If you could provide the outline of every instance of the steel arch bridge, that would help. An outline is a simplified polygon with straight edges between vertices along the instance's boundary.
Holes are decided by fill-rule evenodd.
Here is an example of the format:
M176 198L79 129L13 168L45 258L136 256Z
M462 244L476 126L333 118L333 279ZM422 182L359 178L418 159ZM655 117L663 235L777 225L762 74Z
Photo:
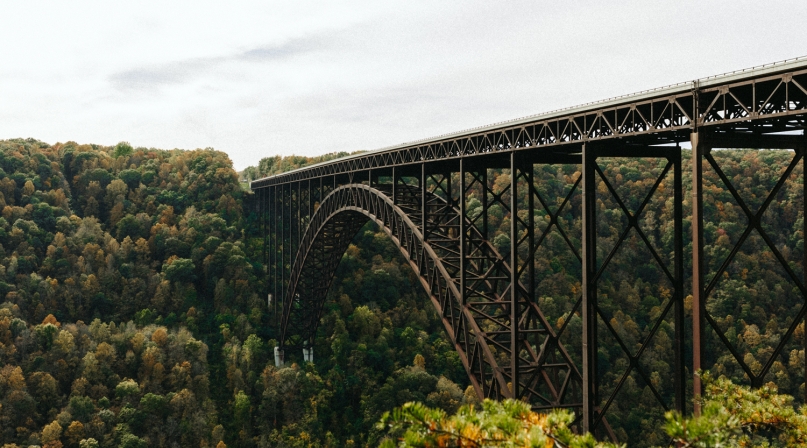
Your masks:
M686 412L688 398L701 393L700 377L691 373L707 366L704 340L708 331L742 368L751 386L759 387L807 314L807 289L803 275L787 260L760 221L796 168L805 166L807 102L807 58L799 58L607 100L346 157L253 181L264 233L264 255L275 305L280 307L280 355L302 351L309 360L328 288L346 247L364 224L371 220L386 232L412 267L432 301L479 397L523 399L538 409L568 407L579 413L582 429L602 434L609 431L605 416L630 376L639 379L661 408ZM722 275L752 232L758 233L802 298L800 310L760 369L752 369L725 335L705 305ZM629 235L642 243L670 291L643 340L630 345L603 312L600 282ZM794 155L760 208L753 211L711 152L717 148L789 149ZM567 319L561 324L550 323L540 308L536 262L545 256L552 231L555 251L560 243L578 262L580 295L571 312L580 316L583 328L574 335ZM744 232L717 269L706 269L704 251L703 168L713 169L748 221ZM659 162L647 195L627 198L605 166L623 158L650 158ZM658 330L666 324L674 329L671 390L668 394L650 378L644 363ZM673 236L669 253L660 252L642 219L657 204L660 196L673 209ZM572 189L549 199L535 168L548 164L579 165ZM624 227L607 247L600 244L598 197L611 195ZM691 145L692 213L685 217L682 161L681 143ZM602 365L596 354L605 342L623 351L624 366ZM508 223L505 244L494 244L491 220ZM604 374L617 375L616 387L605 391L599 386ZM685 316L685 293L692 289L692 320ZM684 258L684 241L692 239L692 258ZM691 221L691 232L684 233L684 219ZM493 183L491 172L506 173Z

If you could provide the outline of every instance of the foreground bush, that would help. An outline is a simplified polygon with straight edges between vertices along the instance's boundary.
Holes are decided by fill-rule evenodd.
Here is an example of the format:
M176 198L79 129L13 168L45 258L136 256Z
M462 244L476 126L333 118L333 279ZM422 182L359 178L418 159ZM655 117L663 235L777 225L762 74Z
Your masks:
M463 405L454 416L448 416L443 410L433 409L419 403L408 403L384 415L377 428L388 431L389 437L383 442L382 447L551 447L556 446L579 447L607 447L615 445L596 441L590 434L574 435L569 427L575 417L570 411L554 411L548 414L539 414L531 411L528 404L513 400L498 402L486 400L479 406ZM673 411L666 413L665 429L672 443L681 448L696 447L807 446L807 406L797 411L793 406L793 396L778 394L775 385L770 384L755 390L735 384L725 377L714 379L708 374L703 374L704 388L701 417L686 418Z
M539 414L531 411L528 404L514 400L507 400L500 402L485 400L480 406L468 405L462 406L455 415L449 416L443 411L430 408L419 403L408 403L403 406L385 414L378 426L381 429L388 429L391 437L385 440L381 446L386 448L399 447L547 447L557 446L580 447L613 447L613 444L598 442L589 434L583 435L574 435L568 426L574 421L574 415L569 411L557 410L547 414Z
M793 406L793 397L777 393L777 389L772 383L755 390L748 387L735 385L729 380L723 377L716 380L704 373L705 392L702 402L702 416L695 418L685 418L676 412L667 412L666 431L680 447L751 446L807 446L807 410L803 406L798 413Z

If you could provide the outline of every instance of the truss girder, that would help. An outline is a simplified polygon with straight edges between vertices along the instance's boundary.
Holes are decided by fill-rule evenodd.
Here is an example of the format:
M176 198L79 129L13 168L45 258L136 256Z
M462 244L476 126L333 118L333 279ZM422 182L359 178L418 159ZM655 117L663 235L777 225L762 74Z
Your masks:
M592 104L529 119L519 120L518 124L493 126L477 131L467 131L452 137L439 138L349 157L258 180L252 182L252 189L362 170L442 160L455 160L465 157L532 149L545 152L575 144L628 138L648 144L685 141L691 131L698 128L718 131L728 129L761 132L785 131L803 125L807 106L807 68L806 63L781 73L758 75L751 74L746 78L727 80L724 84L705 87L696 82L675 89L659 90L658 95L646 94L626 97L623 102L613 101Z

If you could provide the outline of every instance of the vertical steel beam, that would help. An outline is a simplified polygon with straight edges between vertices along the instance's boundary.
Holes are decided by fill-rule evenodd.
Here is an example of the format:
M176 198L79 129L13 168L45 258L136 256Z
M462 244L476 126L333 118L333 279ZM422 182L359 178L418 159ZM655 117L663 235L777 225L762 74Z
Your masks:
M302 181L297 181L297 193L295 199L297 216L295 239L294 246L295 250L291 260L293 260L299 248L301 236L301 219L302 199L301 195L302 191Z
M459 229L460 285L460 294L461 306L465 306L466 300L466 224L466 199L467 193L466 188L466 176L464 164L464 158L460 158L459 167L459 177L460 181L459 202L460 213L459 220Z
M273 186L266 189L269 197L269 223L268 238L270 239L269 262L269 279L272 281L271 290L273 297L275 331L277 331L277 303L279 299L277 295L276 286L277 282L275 265L276 259L276 253L277 249L275 215L276 204L275 193L276 187Z
M290 209L289 214L289 233L288 274L289 282L291 278L291 270L293 266L293 261L298 249L296 245L296 227L299 223L298 214L298 197L295 192L298 183L289 183L289 205ZM291 289L289 286L289 292Z
M264 266L264 270L266 269L267 259L266 223L265 220L265 195L265 189L260 189L256 192L256 196L258 203L259 229L261 229L261 233L263 237L262 257L262 261Z
M263 213L261 214L263 217L263 264L267 267L265 273L267 275L266 280L268 283L269 279L269 266L271 262L272 252L271 242L273 241L270 233L272 216L269 208L272 198L271 194L272 192L271 188L260 188L263 193L263 200L261 201L263 205ZM267 283L266 293L271 292Z
M421 188L421 220L423 242L427 241L427 201L426 172L425 163L421 163L420 190Z
M398 182L396 174L396 168L394 165L392 168L392 172L391 176L392 180L392 190L391 188L392 199L393 205L397 205L397 196L396 198L397 182Z
M282 298L278 295L277 260L278 245L277 234L277 187L272 185L270 194L271 200L272 214L270 218L270 233L272 240L272 247L270 264L272 272L272 288L274 300L276 304ZM277 325L277 313L275 317Z
M693 299L692 303L693 321L693 374L694 415L700 416L701 408L699 401L702 394L702 386L699 372L702 368L704 319L705 305L704 285L703 220L703 160L702 155L705 148L698 132L693 132L690 136L692 151L692 235L693 239L692 248L693 285L692 289Z
M582 284L582 316L583 324L582 347L583 372L582 387L583 403L582 430L588 432L594 432L593 426L597 418L595 407L597 403L596 398L597 381L596 374L597 349L596 320L597 297L595 280L596 270L596 188L595 184L596 174L595 168L596 156L590 144L583 144L582 149L583 162L582 169L583 180L582 185L583 194L582 253L583 275Z
M286 191L287 184L281 184L279 195L281 201L280 204L280 242L281 248L280 267L280 274L279 295L284 299L284 306L286 299L285 295L286 289L285 285L286 281L285 264L286 253L288 250L286 239L286 233L288 229L286 223L287 219L286 206L287 204L285 191ZM284 341L281 341L281 347L282 345Z
M285 274L284 287L284 293L288 295L289 289L289 285L286 284L286 280L290 279L291 260L293 259L294 250L293 247L293 215L292 184L288 182L287 187L288 193L286 197L287 205L286 203L287 215L287 225L288 239L286 244L288 245L286 252L287 257L284 261L284 270ZM293 304L293 300L289 298L290 307Z
M310 178L308 181L308 194L307 192L308 198L308 204L307 213L308 213L307 217L310 223L310 219L313 214L314 205L312 183Z
M533 249L535 246L535 221L534 217L535 205L534 201L535 197L533 192L534 184L534 165L531 161L526 164L527 172L526 181L528 220L527 221L528 226L527 230L528 236L528 257L525 261L528 265L528 279L529 297L526 299L531 302L535 300L535 252Z
M510 283L509 287L510 299L510 319L511 377L512 388L511 393L514 399L520 399L519 380L519 319L520 315L519 311L518 294L518 263L517 244L518 240L517 217L517 204L518 200L517 193L517 166L516 155L513 150L510 154L510 175L511 179L510 190L510 255Z
M488 183L487 168L482 168L480 171L480 178L482 186L482 230L483 239L487 241L489 239L488 236Z
M265 214L266 200L266 188L262 188L254 193L257 198L258 204L258 226L261 230L261 234L263 237L263 250L261 259L263 260L264 272L266 274L266 218Z
M675 291L674 302L674 317L675 321L674 328L674 362L675 374L674 378L675 400L675 409L683 415L686 411L686 369L683 357L685 349L684 320L684 302L683 289L684 285L683 264L683 214L682 207L683 201L682 162L680 146L676 145L672 155L674 172L674 179L673 183L674 195L673 201L674 215L674 287Z
M267 195L269 188L262 188L257 191L259 199L260 227L263 243L263 255L262 259L263 267L263 279L265 286L263 292L268 300L268 294L270 294L269 273L269 257L268 240L269 236L268 231ZM270 311L268 308L267 313Z
M289 250L288 254L289 278L290 280L290 272L295 252L296 254L295 239L295 218L297 214L295 210L296 201L295 194L295 183L289 183L289 193L288 197L289 203Z

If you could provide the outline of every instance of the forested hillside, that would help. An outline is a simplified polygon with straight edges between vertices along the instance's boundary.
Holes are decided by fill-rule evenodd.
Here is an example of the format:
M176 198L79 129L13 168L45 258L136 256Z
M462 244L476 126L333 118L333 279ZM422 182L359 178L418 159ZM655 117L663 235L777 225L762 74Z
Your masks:
M276 369L270 357L274 343L273 316L267 314L260 256L262 244L250 203L226 154L212 150L170 151L131 147L124 142L114 147L70 143L51 145L29 139L0 142L0 444L63 446L243 446L363 445L379 438L373 426L387 409L413 399L454 410L464 400L465 375L407 266L397 258L392 245L369 227L349 252L334 290L334 305L326 318L327 340L317 352L317 364Z
M239 321L245 332L260 325L261 311L246 316L261 304L250 286L258 282L244 249L242 205L243 195L226 154L210 150L163 151L134 148L124 143L111 147L65 143L51 146L34 140L0 141L0 286L3 304L0 312L0 440L4 443L76 446L84 438L87 446L214 445L225 436L210 392L219 390L210 373L210 346L201 340L221 344L209 334L219 319Z
M124 143L111 147L71 143L50 145L31 139L0 142L0 446L95 446L376 446L383 434L374 426L385 411L413 400L451 412L475 399L462 367L416 277L390 240L370 225L361 230L340 264L323 318L313 363L276 368L271 355L275 343L275 319L267 308L261 237L251 193L243 189L227 155L210 149L190 151L134 148ZM753 369L759 369L795 315L801 298L757 235L751 235L707 304L724 332ZM631 348L642 342L670 296L670 286L634 234L603 275L600 290L604 316ZM580 263L554 230L535 266L539 282L535 298L556 328L567 327L561 339L571 348L579 344L580 318L571 310L579 294ZM663 415L644 380L633 373L607 416L616 433L634 446L664 444ZM727 174L758 207L793 153L781 151L715 151ZM797 274L802 275L801 168L796 169L763 223ZM711 171L706 191L708 260L713 271L745 228L745 217ZM671 400L672 320L667 317L640 363L665 400ZM664 184L639 222L665 261L671 259L672 195ZM603 170L620 191L639 197L653 185L647 174L662 172L659 160L603 161ZM783 392L803 397L804 351L792 342L776 361L766 381L775 379ZM580 175L577 166L536 166L539 189L554 210ZM600 251L608 251L625 224L604 184L599 185ZM629 362L611 336L602 334L599 361L610 369L601 378L603 394L614 387ZM316 158L274 157L243 173L242 178L260 177L320 161ZM509 215L494 207L490 212L491 238L502 251L508 248ZM579 248L579 194L574 194L558 220ZM708 366L740 383L744 373L725 351L715 351ZM493 184L508 185L508 171L490 171ZM546 211L536 210L538 222L549 223ZM469 211L478 206L480 196L469 196ZM685 194L685 216L689 216L689 194ZM709 348L718 347L712 334ZM800 327L794 340L804 337Z

